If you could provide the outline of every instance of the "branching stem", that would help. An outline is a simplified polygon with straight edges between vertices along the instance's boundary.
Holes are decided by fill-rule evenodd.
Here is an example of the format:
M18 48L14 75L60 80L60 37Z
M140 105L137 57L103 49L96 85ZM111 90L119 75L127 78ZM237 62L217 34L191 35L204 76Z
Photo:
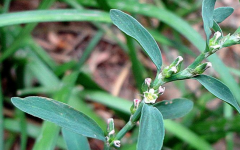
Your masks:
M206 57L206 53L204 52L199 55L192 64L191 64L185 69L176 74L169 78L165 79L166 78L161 78L161 75L158 73L156 78L151 86L152 86L152 88L156 89L164 84L168 82L172 82L172 81L188 79L194 76L193 72L191 71L194 70ZM109 146L113 146L115 140L120 140L121 140L123 136L135 126L137 121L138 121L141 115L141 113L144 102L142 101L137 110L130 118L126 125L118 132L114 139L114 140L112 140Z

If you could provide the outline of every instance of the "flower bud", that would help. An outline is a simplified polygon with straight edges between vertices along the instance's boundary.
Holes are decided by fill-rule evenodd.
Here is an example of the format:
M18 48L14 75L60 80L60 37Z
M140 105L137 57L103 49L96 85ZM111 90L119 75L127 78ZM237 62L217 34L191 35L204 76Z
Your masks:
M114 127L114 122L113 118L109 118L107 121L107 126L108 124L107 129L108 135L111 139L111 135L112 137L115 132Z
M142 101L138 99L134 99L133 104L130 109L131 114L133 115L136 111L138 107L141 102Z
M158 90L158 92L161 96L164 92L165 90L165 87L160 86Z
M143 92L147 91L149 88L152 81L152 79L150 78L146 78L143 84L142 83L142 88L141 88Z
M210 62L206 62L206 63L201 64L194 69L193 73L196 74L201 74L207 69L213 66L212 65Z
M221 32L217 31L216 33L215 31L213 38L211 39L215 40L212 42L217 42L217 41L221 36Z
M118 140L116 140L113 142L115 147L119 148L121 145L120 143L122 143Z
M169 78L173 73L173 71L171 71L169 66L168 66L164 68L162 72L162 76L165 78Z
M151 83L152 79L150 78L146 78L145 80L145 84L149 87Z
M170 65L170 66L165 67L162 72L162 73L164 77L164 78L168 78L172 76L172 74L178 73L180 71L181 67L181 66L183 59L181 56L178 56Z
M218 31L216 32L215 32L213 37L209 40L209 44L210 50L212 53L220 49L221 47L222 49L222 45L223 43L221 39L223 38L219 38L223 35Z
M180 62L181 64L183 60L182 56L178 56L170 66L171 67L175 66L175 67L180 65Z
M240 33L234 33L230 38L231 40L235 42L235 44L239 42L240 40Z
M134 108L137 109L141 101L142 100L137 99L134 99Z

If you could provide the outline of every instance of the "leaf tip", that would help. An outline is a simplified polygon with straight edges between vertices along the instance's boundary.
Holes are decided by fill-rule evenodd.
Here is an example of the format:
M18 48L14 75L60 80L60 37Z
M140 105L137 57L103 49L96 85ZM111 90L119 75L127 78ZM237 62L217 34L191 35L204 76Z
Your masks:
M21 98L17 97L13 97L12 96L11 101L13 104L17 101L20 100L24 100Z

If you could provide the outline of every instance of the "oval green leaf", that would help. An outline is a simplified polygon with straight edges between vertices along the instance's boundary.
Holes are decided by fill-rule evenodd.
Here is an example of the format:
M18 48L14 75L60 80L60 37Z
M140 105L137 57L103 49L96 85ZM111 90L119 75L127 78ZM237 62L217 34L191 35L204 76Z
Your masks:
M148 55L156 66L158 70L160 70L162 65L162 58L160 50L156 42L149 32L135 19L131 16L119 10L113 9L111 9L110 14L111 19L113 23L114 24L122 31L133 38L136 39L143 48L144 50Z
M217 79L206 75L199 75L193 78L194 79L195 79L201 83L207 90L220 99L226 102L236 108L239 113L240 113L240 108L236 100L228 87L223 83Z
M66 128L72 131L87 137L95 138L100 140L105 141L104 133L103 132L101 128L90 118L84 114L63 103L57 101L52 99L41 97L32 96L30 97L23 98L13 97L11 100L14 105L21 110L27 113L40 118L54 123L64 128Z
M179 98L171 100L166 100L159 102L153 105L162 113L163 119L174 119L182 117L191 111L193 107L193 102L187 99L182 98Z
M142 112L140 122L139 133L137 146L137 150L159 150L162 148L164 136L165 134L164 127L163 118L160 112L155 107L145 104L142 109Z
M211 35L211 29L213 25L213 16L214 8L216 0L203 0L202 7L202 19L203 17L204 30L206 34L207 42L207 44Z
M64 128L62 128L62 134L67 146L67 149L70 150L90 150L90 148L87 137L85 137L81 135L71 131Z
M223 21L233 13L234 9L231 7L218 7L220 8L216 8L213 13L213 18L217 23L221 23Z

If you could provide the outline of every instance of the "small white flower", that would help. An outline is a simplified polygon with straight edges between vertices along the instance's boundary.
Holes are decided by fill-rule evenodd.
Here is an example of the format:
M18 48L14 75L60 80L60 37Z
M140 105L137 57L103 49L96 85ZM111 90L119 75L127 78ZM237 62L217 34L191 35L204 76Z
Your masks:
M120 142L121 143L119 140L115 140L114 142L114 146L119 148L121 146Z
M144 102L147 103L155 103L156 99L157 101L158 96L159 95L155 94L154 89L150 89L149 91L144 92Z

